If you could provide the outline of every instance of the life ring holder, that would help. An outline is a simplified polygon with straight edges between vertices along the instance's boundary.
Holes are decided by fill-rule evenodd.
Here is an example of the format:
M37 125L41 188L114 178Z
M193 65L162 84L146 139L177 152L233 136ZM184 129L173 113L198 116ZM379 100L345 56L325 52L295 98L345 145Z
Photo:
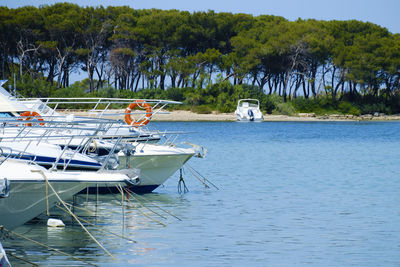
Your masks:
M33 120L34 118L38 121L43 121L43 119L40 115L40 114L34 111L26 111L22 113L21 112L20 117L22 117L17 120L27 120L25 121ZM26 123L25 126L32 126L32 123ZM46 124L43 122L38 124L42 126Z
M141 126L147 125L149 122L152 115L152 109L150 105L143 100L136 100L136 101L129 104L125 111L125 121L128 125L136 127ZM146 113L143 119L139 120L136 121L131 115L131 111L137 107L142 108L146 110Z

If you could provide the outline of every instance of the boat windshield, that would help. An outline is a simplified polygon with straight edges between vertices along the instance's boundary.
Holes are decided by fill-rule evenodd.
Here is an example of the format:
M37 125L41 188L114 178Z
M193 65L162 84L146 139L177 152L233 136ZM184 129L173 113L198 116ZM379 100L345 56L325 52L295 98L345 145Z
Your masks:
M258 103L244 102L242 102L240 106L244 108L246 108L253 107L258 108Z

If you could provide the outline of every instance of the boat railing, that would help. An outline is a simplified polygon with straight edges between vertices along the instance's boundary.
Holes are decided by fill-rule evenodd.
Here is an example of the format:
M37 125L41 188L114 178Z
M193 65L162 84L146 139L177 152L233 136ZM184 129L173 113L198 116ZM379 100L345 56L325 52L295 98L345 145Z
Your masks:
M55 169L66 152L70 147L72 141L78 139L78 144L75 144L75 148L65 161L64 169L66 169L73 158L77 153L88 154L90 145L99 137L99 132L107 130L100 122L98 128L67 127L63 127L59 125L52 126L54 120L48 123L45 121L39 121L46 126L36 125L26 126L21 124L21 122L7 118L7 120L1 120L0 126L2 129L3 134L0 138L0 146L2 142L24 142L24 148L21 152L21 154L27 154L27 150L32 143L33 142L39 143L44 141L59 140L64 140L64 145L61 152L52 166L51 169ZM114 139L112 143L113 147L109 151L114 151L119 144L122 137L115 135L112 136L104 136ZM108 158L101 162L105 166L108 162ZM56 124L64 124L67 122L60 122ZM70 132L65 131L66 129Z
M47 120L52 120L52 117L62 117L69 121L90 119L110 119L118 122L109 127L116 131L122 130L127 131L123 128L128 128L129 132L134 133L142 133L140 137L138 137L136 141L145 142L149 142L152 140L160 140L159 136L153 136L158 134L158 131L149 131L145 123L157 114L167 114L169 113L162 110L169 104L181 104L181 102L165 100L143 99L101 98L25 98L20 100L31 109L38 111ZM144 103L141 101L144 101L152 106L151 114L141 110L136 109L130 113L130 116L136 116L135 121L140 123L133 126L127 124L121 118L127 115L126 110L119 110L111 109L117 105L120 107L133 103ZM80 109L71 110L71 114L65 115L61 115L68 113L70 110L65 109L60 113L56 111L63 105L68 105L68 108L72 106L78 107L82 107L82 105L89 105L84 113L85 116L76 116ZM87 121L82 124L91 123ZM163 133L164 137L167 133ZM146 138L142 136L149 136Z
M83 120L86 118L109 119L118 119L119 123L112 126L116 129L128 128L132 133L136 131L142 130L144 136L151 134L158 134L153 132L147 131L146 123L157 114L169 114L164 110L167 105L174 104L182 104L181 102L175 101L155 99L137 99L115 98L94 98L90 97L56 98L51 98L18 98L18 100L30 109L38 112L44 118L48 121L53 120L57 117L62 118L68 121ZM137 123L133 126L129 125L121 119L128 114L135 117L134 121ZM149 142L149 139L156 140L160 140L159 136L148 136L147 139L142 136L136 141ZM133 110L128 113L126 107L132 103L137 103L139 108ZM146 110L139 110L145 108L141 105L143 101L151 106L151 113ZM84 107L84 116L75 116ZM82 123L91 123L88 121ZM119 109L124 108L123 111ZM62 108L63 110L59 112Z
M12 148L4 147L0 146L0 165L8 159L12 154ZM7 154L5 154L5 150L6 150L8 149L11 151Z
M0 121L0 133L2 133L4 138L7 129L8 134L13 133L13 139L22 138L27 138L30 136L35 136L34 138L39 142L43 140L46 140L53 136L62 137L78 136L91 137L98 139L110 139L111 141L121 136L125 141L128 140L132 142L137 141L137 137L131 135L117 134L106 134L108 130L113 127L116 128L120 127L119 123L112 120L98 119L90 120L90 123L82 126L82 123L88 121L76 121L70 122L54 120L49 121L45 120L38 122L32 122L32 121L21 123L21 121L15 118L2 118ZM161 134L168 134L167 130ZM25 125L29 123L29 126Z
M77 107L74 109L78 110L82 108L82 106L86 106L85 111L91 115L95 115L99 118L102 118L106 116L125 115L125 112L110 114L107 111L111 110L111 107L118 107L118 109L125 109L129 104L134 103L140 104L145 102L152 106L152 111L149 117L150 119L156 114L169 113L161 111L168 105L173 104L182 104L182 102L168 100L150 99L135 99L113 98L87 98L83 97L81 98L19 98L19 100L26 104L31 104L31 107L36 109L44 114L55 115L60 106ZM141 120L148 114L145 112L141 112L135 111L134 114L143 115L137 120Z
M70 165L72 160L78 153L85 154L88 146L95 137L90 138L88 142L83 141L89 137L85 136L74 136L52 136L51 138L57 139L69 137L69 140L57 156L49 169L51 171L55 171L58 167L62 166L63 170L66 170ZM29 159L30 162L35 163L37 162L37 155L27 151L32 142L36 141L42 138L42 136L31 136L29 137L19 138L15 141L19 142L26 141L23 150L19 150L5 145L0 143L0 157L20 159ZM107 165L110 158L119 144L118 142L115 142L113 147L110 149L109 156L100 162L101 166L101 169L104 169ZM71 149L69 145L70 145L73 138L81 138L81 142L75 149ZM2 141L7 141L8 138L3 136ZM15 140L15 137L10 137L9 136L9 140ZM66 153L69 151L71 153Z

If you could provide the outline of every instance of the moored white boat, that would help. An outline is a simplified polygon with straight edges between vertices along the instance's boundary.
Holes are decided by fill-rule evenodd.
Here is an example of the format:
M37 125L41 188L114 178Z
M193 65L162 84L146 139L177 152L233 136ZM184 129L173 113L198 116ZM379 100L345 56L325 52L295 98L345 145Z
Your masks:
M264 120L263 115L261 111L260 112L260 107L259 100L255 99L242 99L238 101L237 109L236 107L235 114L237 117L238 122L239 121L252 121L259 122Z
M89 186L99 184L106 184L110 186L124 185L132 183L138 177L129 177L125 174L116 172L110 173L89 172L67 171L69 172L59 171L55 171L51 172L42 167L35 164L29 164L28 162L9 158L2 161L0 165L0 172L2 175L2 179L6 178L9 183L8 192L4 197L0 198L0 224L6 228L11 230L23 224L56 205L59 201L56 195L48 186L47 182L52 186L62 200L67 200L80 191Z
M161 135L141 130L141 127L133 127L124 123L120 124L116 123L115 126L110 127L98 134L97 138L90 146L90 150L100 155L109 153L115 140L125 141L128 145L122 145L113 151L118 154L119 170L123 169L136 168L141 170L140 183L131 187L132 191L143 192L150 192L166 181L170 176L185 164L196 152L193 148L179 148L169 145L150 145L155 139ZM54 99L40 100L36 99L17 102L19 106L13 109L11 116L16 116L29 107L35 112L45 119L46 125L51 125L46 121L50 121L54 118L62 119L62 114L58 113L47 105L52 101L57 101ZM108 101L115 100L120 104L129 101L133 101L129 106L136 103L148 104L142 100L112 99L104 99ZM170 103L179 103L179 102L156 100L152 100L155 106L159 106L158 110ZM90 103L99 104L103 99L82 98L83 103ZM57 144L63 148L66 142L61 139L58 140L52 139L48 143ZM54 102L56 106L80 99L58 99L62 102ZM72 116L63 116L66 122L76 123L76 117ZM14 98L6 92L2 94L4 101ZM78 139L78 143L70 142L68 147L75 149L80 143ZM83 128L94 123L90 120L82 123ZM130 108L127 108L125 119L131 115ZM98 115L103 115L104 111L97 110ZM145 119L140 119L136 121L149 122ZM143 114L147 118L148 113ZM143 144L137 142L142 140ZM106 192L110 190L107 188Z

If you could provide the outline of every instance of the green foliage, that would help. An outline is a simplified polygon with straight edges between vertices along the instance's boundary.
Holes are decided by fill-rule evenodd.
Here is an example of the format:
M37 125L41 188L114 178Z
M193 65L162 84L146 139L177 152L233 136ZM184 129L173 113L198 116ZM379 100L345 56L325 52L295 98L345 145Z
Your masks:
M340 102L338 106L338 111L343 114L349 114L357 116L360 115L360 110L356 107L350 103L348 102Z
M306 99L302 97L297 98L292 101L291 102L296 110L300 113L314 113L318 115L333 114L342 113L342 112L338 110L338 102L332 101L330 97L326 96L321 96L311 99ZM348 106L344 105L343 109Z
M190 88L186 88L186 89L183 95L184 95L185 101L184 99L184 103L193 107L193 106L201 104L202 96L202 89Z
M363 114L370 114L379 113L392 114L392 112L390 109L390 107L388 107L383 103L376 103L374 104L368 104L362 105L360 109L361 109L360 113Z
M287 102L285 103L279 103L276 108L273 112L273 114L280 114L290 116L292 116L296 114L296 111L292 104Z
M289 20L281 17L266 15L255 16L243 14L204 12L190 12L174 10L136 10L129 7L82 7L68 2L38 7L28 6L15 9L0 7L0 45L1 77L8 77L17 72L17 90L25 96L87 96L182 100L187 109L205 105L223 112L232 112L240 98L256 98L260 100L262 109L268 113L280 112L290 114L298 112L362 114L377 112L391 114L400 112L399 92L400 88L400 35L390 33L386 28L367 22L352 20L345 21ZM78 70L86 72L88 78L80 83L69 86L70 74ZM112 81L116 90L105 81ZM267 95L263 94L266 89L270 90Z
M265 95L260 99L260 108L269 114L273 114L271 113L279 107L277 106L283 103L283 101L282 97L276 94L273 94L269 95Z
M218 111L225 113L232 112L234 111L236 106L236 102L232 100L231 96L228 93L224 92L220 94L219 94L216 102Z
M48 83L44 77L39 77L35 79L28 75L24 75L22 79L21 80L17 80L16 83L17 93L25 97L47 97L57 88L49 82ZM12 79L11 76L8 83L11 84Z
M192 111L199 114L211 114L213 111L212 107L211 107L207 105L198 105L200 106L196 106L192 108Z
M164 90L158 89L143 89L145 90L141 90L134 94L132 95L136 98L143 99L165 99L167 98Z
M345 101L337 101L333 102L328 96L322 96L312 99L306 99L302 97L297 98L292 101L293 106L298 112L303 113L314 113L318 115L333 114L349 114L358 116L362 113L359 108L353 104L349 102Z
M65 88L60 88L56 90L53 91L51 95L53 97L61 98L78 97L87 97L84 87L81 87L79 83L75 83L69 87Z
M184 95L183 89L178 88L174 87L175 88L171 88L167 89L166 93L166 97L168 100L181 101L185 100Z
M316 110L326 106L327 105L327 101L323 101L319 98L307 99L303 97L299 97L291 101L293 105L299 113L311 113L316 112Z

